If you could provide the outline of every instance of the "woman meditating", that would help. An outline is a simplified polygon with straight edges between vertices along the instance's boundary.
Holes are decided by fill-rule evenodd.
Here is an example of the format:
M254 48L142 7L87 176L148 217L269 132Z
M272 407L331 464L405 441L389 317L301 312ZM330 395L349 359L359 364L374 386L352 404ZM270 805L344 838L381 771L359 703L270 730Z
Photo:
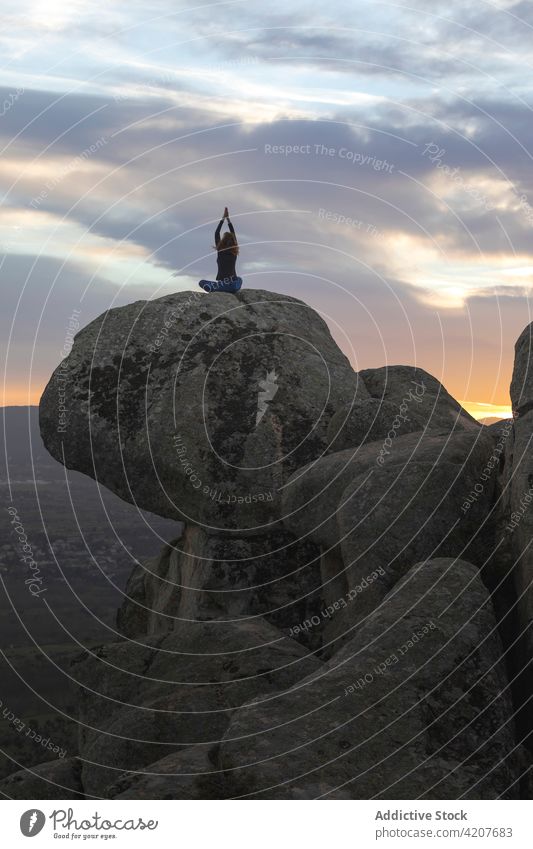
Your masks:
M215 244L217 252L217 261L218 269L216 281L201 280L198 285L207 292L219 291L228 292L236 292L242 287L242 279L236 275L236 260L239 253L239 249L234 228L229 217L228 208L226 207L222 218L219 223L215 232ZM227 222L229 230L220 239L220 234L225 219Z

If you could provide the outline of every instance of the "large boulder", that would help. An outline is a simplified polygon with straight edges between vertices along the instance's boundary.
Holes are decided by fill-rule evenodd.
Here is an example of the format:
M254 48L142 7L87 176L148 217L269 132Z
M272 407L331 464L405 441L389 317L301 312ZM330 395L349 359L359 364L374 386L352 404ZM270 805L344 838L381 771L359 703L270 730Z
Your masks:
M296 542L290 533L282 529L267 535L255 535L239 539L217 534L209 534L198 526L188 526L180 538L165 546L159 556L136 568L129 581L124 602L118 616L118 625L124 635L130 637L173 630L176 624L185 621L218 619L228 621L261 615L281 629L288 630L295 624L317 614L322 603L319 549L310 541ZM320 634L315 630L308 635L302 632L301 640L312 649L318 647Z
M491 542L490 528L485 523L493 498L494 478L481 476L493 450L493 439L479 428L443 434L433 430L395 437L389 444L374 442L327 456L301 470L289 480L284 499L285 524L300 539L310 538L325 549L323 582L334 582L336 595L353 600L339 611L337 627L328 631L333 637L350 628L377 605L398 579L417 560L439 556L468 556L480 565ZM358 589L370 575L374 575L361 593Z
M513 439L509 446L511 453L511 466L508 477L508 493L505 531L511 548L515 556L515 575L522 630L528 633L530 649L530 657L533 657L533 636L532 632L533 614L533 553L531 549L533 532L533 410L518 417L514 422Z
M517 558L516 582L521 598L521 626L529 627L533 613L531 535L524 487L533 487L530 435L533 425L533 383L529 371L529 337L520 343L514 383L518 418L505 436L476 422L435 378L418 368L395 366L355 373L321 318L302 301L274 293L247 290L234 294L181 293L106 312L77 335L71 352L54 374L40 402L40 424L46 446L59 461L93 477L129 502L184 523L180 535L132 572L117 623L124 640L90 649L72 663L71 675L79 685L79 760L44 769L40 781L62 774L67 792L105 798L417 798L515 798L523 763L516 752L513 713L492 602L483 581L492 589L505 625L498 632L512 645L514 591L504 596L501 578ZM26 795L42 794L29 782Z
M467 430L479 430L480 425L447 391L437 379L422 369L416 367L396 365L364 370L359 373L371 397L366 399L360 397L336 412L329 423L328 434L330 453L370 442L391 439L419 430L432 429L444 432Z
M394 437L422 429L421 425L415 416L407 414L407 407L387 400L375 398L353 400L355 401L337 411L330 421L328 429L329 453L333 453L349 448L353 448L368 442L372 442L386 439L391 432Z
M10 799L26 800L31 799L84 799L85 797L81 782L81 763L76 757L50 761L34 766L25 768L9 775L0 782L0 795Z
M308 305L292 297L260 290L246 290L233 294L184 292L109 310L77 333L72 351L53 374L40 402L40 425L44 443L53 456L68 467L90 475L124 499L160 515L216 529L264 532L279 516L280 489L293 471L321 454L327 447L327 428L333 413L356 397L369 397L365 387L333 340L325 322Z
M405 576L349 643L324 667L270 703L251 705L236 713L226 733L219 756L231 796L292 799L316 797L366 799L481 799L516 798L522 765L514 750L513 710L492 603L475 566L461 560L439 559L415 565Z
M108 797L116 799L220 799L227 798L226 784L224 773L217 766L216 754L217 748L208 749L204 747L191 747L173 753L158 761L145 767L142 771L125 773L120 779L108 788Z
M413 562L434 557L444 556L468 558L481 567L493 548L490 519L495 478L482 479L481 475L491 455L492 443L478 430L457 432L445 437L427 436L409 449L394 455L369 477L369 467L361 468L343 493L337 514L342 559L347 568L348 589L371 571L383 568L383 573L358 597L356 618L375 608L383 596L410 567Z
M205 754L221 740L235 709L258 697L268 699L273 690L286 690L322 666L321 662L310 654L297 642L288 638L261 618L238 622L211 621L207 622L182 621L176 624L174 631L138 640L105 645L80 658L72 667L72 673L80 685L79 717L80 723L79 752L84 762L82 776L84 789L89 794L107 793L106 787L118 781L125 771L139 770L179 750L194 746Z
M515 344L515 354L513 371L510 389L513 413L515 417L521 417L533 410L533 364L532 360L533 348L533 322L525 327Z

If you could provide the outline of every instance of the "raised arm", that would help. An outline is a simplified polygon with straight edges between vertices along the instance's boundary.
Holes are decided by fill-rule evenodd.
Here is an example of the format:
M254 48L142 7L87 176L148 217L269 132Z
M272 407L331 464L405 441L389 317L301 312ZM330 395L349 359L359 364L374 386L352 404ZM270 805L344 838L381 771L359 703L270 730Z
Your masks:
M234 235L235 235L235 231L231 221L230 220L229 215L226 220L227 220L228 227L230 232Z
M222 229L224 219L222 218L219 223L215 232L215 246L217 246L220 239L221 227Z

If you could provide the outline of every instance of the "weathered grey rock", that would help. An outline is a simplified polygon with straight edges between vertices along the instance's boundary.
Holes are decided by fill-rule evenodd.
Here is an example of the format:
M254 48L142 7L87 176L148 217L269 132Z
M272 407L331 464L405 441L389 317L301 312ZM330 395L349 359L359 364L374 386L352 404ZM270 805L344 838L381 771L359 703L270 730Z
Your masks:
M533 616L530 555L523 552L533 528L524 509L499 548L494 536L521 501L522 487L533 485L529 438L533 427L533 380L529 380L529 346L522 342L514 382L520 416L505 442L505 457L496 449L502 432L479 426L429 373L403 365L355 373L333 341L325 324L304 302L260 290L233 294L184 293L109 311L78 334L71 353L49 383L41 402L40 417L44 442L56 458L98 480L128 501L186 523L180 537L132 573L117 624L128 640L100 647L71 666L80 684L80 758L84 759L82 781L71 791L106 798L227 798L250 795L262 798L493 798L517 795L517 772L511 709L491 604L476 569L494 544L500 563L491 571L493 588L509 568L509 551L520 554L517 585L524 593L520 622L528 627ZM499 594L500 609L512 610L513 600ZM68 414L63 420L58 402L65 392ZM320 648L327 666L308 651Z
M357 396L368 397L367 391L332 338L326 323L307 304L288 296L260 290L244 290L234 295L185 292L110 310L76 334L74 346L45 389L40 406L40 427L46 447L57 460L98 480L122 498L163 516L205 525L211 529L241 529L264 533L279 515L279 488L291 473L327 449L326 429L334 412ZM60 393L65 393L68 412L64 422L59 411Z
M514 419L505 419L493 423L482 428L493 439L493 449L489 459L480 473L480 482L484 485L490 477L494 482L494 491L493 504L488 523L491 530L494 543L494 554L488 559L484 569L484 579L488 586L495 590L501 598L502 594L507 598L506 607L512 611L503 624L503 628L514 628L516 616L516 597L511 580L515 564L515 557L510 546L506 526L509 522L512 479L512 460L514 440ZM509 634L509 643L513 643L517 635L511 630Z
M507 419L502 419L484 426L485 430L490 434L497 445L501 445L502 449L504 448L507 441L512 430L514 422L514 418L509 418Z
M283 506L284 524L298 539L308 535L317 543L324 546L332 546L340 542L340 536L337 521L337 512L343 501L343 494L352 482L358 483L362 474L371 481L385 469L393 466L407 476L415 463L428 462L436 465L445 462L450 462L473 475L482 468L492 449L493 440L479 427L476 431L460 431L450 434L431 430L425 433L417 432L394 438L387 445L384 441L363 444L355 451L348 449L328 455L300 469L289 480L284 493ZM400 507L392 502L389 506L389 516L394 517ZM465 498L468 493L468 480L465 484Z
M334 581L336 598L352 595L352 602L340 612L336 628L329 628L329 637L339 636L375 607L403 573L417 560L437 556L469 556L480 564L492 541L489 527L482 525L490 511L495 479L490 477L481 483L480 475L493 450L493 440L480 428L441 434L434 430L396 437L384 454L384 443L375 442L329 455L301 470L288 482L284 502L285 523L295 535L311 539L326 550L322 563L324 583ZM370 581L363 593L358 591L361 581L380 569L379 579Z
M336 452L368 442L385 440L388 436L392 439L412 432L429 429L445 432L479 429L480 425L447 391L439 381L424 370L414 367L398 365L358 372L371 397L366 399L360 397L337 411L331 420L328 428L329 452Z
M347 591L372 572L381 569L379 577L358 594L347 621L352 624L377 606L383 597L414 562L433 557L464 557L481 567L494 548L490 515L496 477L481 478L482 472L489 461L493 447L491 440L478 430L455 432L449 436L424 438L411 450L404 451L402 458L394 452L388 460L374 472L365 467L352 479L342 495L337 517L343 563L346 567Z
M219 763L219 747L196 746L181 750L143 768L142 772L132 773L125 773L123 777L106 789L106 796L115 799L229 799L233 783ZM306 783L305 788L293 787L290 791L290 799L301 799L318 798L335 789L333 785L318 781ZM350 793L346 789L336 791L335 798L351 799Z
M256 535L241 539L211 534L196 526L189 526L179 539L164 547L160 555L135 570L127 588L127 597L118 616L118 625L124 635L153 634L172 630L176 622L217 619L231 621L245 617L261 615L281 629L290 629L293 625L317 613L322 604L320 564L320 551L312 542L296 542L289 532L282 530L266 535ZM319 646L320 632L314 631L309 634L302 633L302 641L312 649Z
M52 760L11 774L0 782L0 794L10 799L23 799L27 800L40 799L81 799L85 798L81 782L81 764L77 758L73 757L64 759Z
M504 541L510 550L516 591L521 642L522 666L526 667L533 656L533 554L531 550L531 543L533 533L533 409L519 416L514 422L512 441L508 445L502 502L504 516L501 526ZM533 676L528 671L529 685L533 690Z
M178 751L146 767L140 773L127 773L107 790L108 798L131 799L227 799L224 774L216 764L216 750L201 746L197 746Z
M148 624L151 611L147 604L147 591L146 582L160 558L156 557L136 565L130 574L126 586L124 600L117 612L116 622L118 631L127 637L150 633ZM169 544L168 548L172 548L180 539L176 539ZM179 592L178 587L175 592Z
M326 788L327 798L341 798L341 793L356 799L478 799L515 798L518 791L516 781L521 769L519 758L514 755L513 712L498 633L490 599L475 566L460 560L438 559L413 566L347 645L322 669L268 704L252 706L236 713L226 733L219 756L232 797L273 798L316 798L318 785Z
M174 631L141 640L107 645L72 665L72 673L81 685L79 711L80 725L79 755L85 760L83 771L83 786L89 794L101 793L107 785L116 782L123 772L139 769L183 748L201 744L210 748L221 739L234 710L257 696L265 699L273 689L286 689L321 666L320 662L295 641L288 638L260 617L239 622L177 622Z
M476 430L480 428L479 423L452 397L438 380L423 369L402 365L362 370L359 374L373 398L386 400L396 406L398 414L400 409L409 419L413 428L416 423L422 429L427 427L441 431L462 430Z

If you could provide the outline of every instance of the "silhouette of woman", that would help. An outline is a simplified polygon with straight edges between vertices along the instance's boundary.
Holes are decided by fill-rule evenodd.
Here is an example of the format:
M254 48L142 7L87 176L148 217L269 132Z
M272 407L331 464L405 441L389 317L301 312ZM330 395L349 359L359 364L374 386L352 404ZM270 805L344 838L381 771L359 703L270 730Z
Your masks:
M239 253L239 248L234 228L230 220L228 210L225 206L223 217L220 221L215 232L215 244L217 252L217 261L218 271L215 281L201 280L198 285L207 292L219 291L235 293L242 287L242 278L236 276L236 260ZM226 219L229 230L220 238L221 229Z

